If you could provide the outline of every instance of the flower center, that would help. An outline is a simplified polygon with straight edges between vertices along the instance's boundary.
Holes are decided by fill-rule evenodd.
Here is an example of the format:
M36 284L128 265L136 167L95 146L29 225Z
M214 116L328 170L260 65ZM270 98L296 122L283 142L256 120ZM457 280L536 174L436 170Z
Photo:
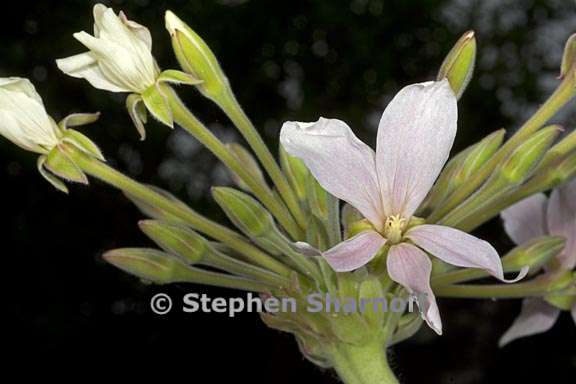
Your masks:
M407 222L405 218L400 217L400 215L395 215L387 217L384 227L384 235L391 244L395 244L401 241L403 232L406 226Z

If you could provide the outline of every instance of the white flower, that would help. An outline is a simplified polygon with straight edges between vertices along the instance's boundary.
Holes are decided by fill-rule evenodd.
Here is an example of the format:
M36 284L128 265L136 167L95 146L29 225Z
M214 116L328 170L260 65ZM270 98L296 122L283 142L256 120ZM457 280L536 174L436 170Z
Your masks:
M96 4L93 9L94 19L94 36L83 31L74 34L74 37L88 48L88 52L62 59L56 61L59 68L68 75L79 78L84 78L97 88L114 92L130 92L141 93L154 84L159 74L159 69L151 53L152 40L149 30L143 26L127 19L122 11L117 16L113 10L101 4Z
M42 100L29 80L15 77L0 78L0 134L19 146L27 150L43 154L47 153L60 142L60 134L58 126L45 110Z
M336 271L348 271L356 269L368 263L386 243L390 246L387 258L387 270L392 279L420 297L426 297L426 302L420 303L424 318L437 333L441 333L441 319L429 281L432 268L432 264L426 252L458 267L482 268L498 279L505 281L501 262L497 251L488 243L464 232L446 226L425 224L407 228L410 219L433 185L448 158L456 132L457 122L456 98L447 81L408 85L397 94L384 111L378 129L376 152L359 140L345 123L339 120L322 118L315 123L286 122L282 128L281 141L288 153L302 159L318 181L328 192L356 208L372 225L374 229L366 230L326 251L323 256ZM521 278L527 273L525 268L517 278Z
M540 193L523 200L505 210L501 215L504 221L505 230L515 243L520 244L533 238L546 235L561 236L566 239L566 244L563 250L557 257L560 269L570 271L576 267L576 178L570 182L552 191L549 200L544 194ZM499 343L502 347L515 339L545 332L551 328L556 323L561 311L541 298L529 298L524 299L521 312L512 325L500 339ZM574 303L571 310L572 316L576 324L576 303Z

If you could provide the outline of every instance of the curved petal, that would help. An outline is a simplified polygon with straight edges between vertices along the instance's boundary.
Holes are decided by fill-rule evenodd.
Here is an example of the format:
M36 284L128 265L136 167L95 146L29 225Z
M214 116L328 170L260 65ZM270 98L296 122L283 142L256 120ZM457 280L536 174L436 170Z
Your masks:
M573 179L572 181L554 190L550 197L547 212L547 220L550 234L555 235L566 237L566 244L564 249L558 257L561 263L563 268L570 270L576 266L576 179Z
M108 79L101 70L92 53L88 52L57 60L56 61L58 68L67 75L77 78L85 78L90 84L96 88L113 92L130 92L128 88L121 87L110 81Z
M417 302L423 318L432 329L441 336L442 333L442 325L438 307L436 303L435 296L430 286L430 276L432 268L432 263L426 254L415 246L408 243L401 243L391 247L388 253L387 262L387 267L390 278L406 288L410 293L418 298Z
M324 252L322 255L333 269L338 272L345 272L354 270L363 266L369 262L377 253L387 240L378 233L374 231L364 231Z
M456 98L447 80L439 82L429 82L407 86L400 91L387 106L381 118L378 130L376 157L376 166L383 198L384 211L388 215L400 215L407 218L412 215L429 191L448 158L455 137L457 125L457 111Z
M480 268L485 270L493 276L504 282L514 282L524 278L528 271L528 267L523 268L517 277L512 280L505 280L503 273L503 269L500 258L497 251L487 242L464 232L456 229L444 226L426 224L411 228L405 235L417 245L436 257L450 264L460 267Z
M546 225L546 211L547 197L542 193L538 193L517 203L506 209L501 214L505 230L508 235L516 244L520 244L533 238L543 236L548 233Z
M31 81L25 78L15 77L10 77L6 78L0 78L0 88L13 92L20 92L35 100L42 105L43 105L42 99L36 90L34 86Z
M381 228L384 216L382 210L381 201L374 161L374 154L373 150L357 138L347 124L339 120L320 118L316 123L287 122L283 125L280 136L281 143L289 154L302 159L313 175L326 190L338 198L347 202L356 208L376 227Z
M560 313L559 309L552 306L539 298L528 298L523 300L521 312L512 325L499 340L499 346L502 347L514 340L519 338L546 332L554 325Z

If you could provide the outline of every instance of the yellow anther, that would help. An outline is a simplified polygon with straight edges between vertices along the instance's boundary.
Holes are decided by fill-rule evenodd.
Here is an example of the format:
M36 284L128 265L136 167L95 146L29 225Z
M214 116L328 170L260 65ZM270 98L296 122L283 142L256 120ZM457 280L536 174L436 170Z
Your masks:
M400 215L392 215L394 216L389 216L386 220L384 227L384 234L387 239L391 244L395 244L399 242L402 238L402 234L408 221L404 218L400 217Z

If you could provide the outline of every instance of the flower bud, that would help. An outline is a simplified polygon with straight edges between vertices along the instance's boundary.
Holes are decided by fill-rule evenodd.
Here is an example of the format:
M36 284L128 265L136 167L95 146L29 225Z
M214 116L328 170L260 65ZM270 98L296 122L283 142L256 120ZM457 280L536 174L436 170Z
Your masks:
M576 129L563 138L557 143L548 150L541 162L538 166L537 171L542 170L548 166L552 166L572 151L576 150ZM560 129L562 128L558 125L555 126Z
M550 289L556 291L562 291L558 294L553 294L545 296L544 299L551 305L565 311L570 311L575 304L576 306L576 272L570 271L565 271L562 273L557 273L553 282L551 282Z
M126 197L145 215L151 218L166 222L183 223L182 219L155 206L146 201L139 198L128 193L124 192ZM167 191L152 185L146 185L146 187L161 195L172 202L172 204L178 206L183 211L192 210L186 204Z
M196 78L203 82L196 86L206 97L212 98L218 95L228 87L228 81L221 68L215 56L203 39L199 36L186 24L181 20L171 11L166 11L165 18L166 29L168 30L172 38L172 44L177 58L183 70L191 74Z
M161 248L167 252L178 256L192 264L196 264L205 259L209 251L209 247L206 240L192 230L180 224L170 223L154 220L143 220L138 223L141 230Z
M541 130L534 134L516 148L505 160L499 167L499 176L503 177L508 183L514 184L518 184L525 180L531 173L542 158L545 153L554 141L560 132L557 126L549 126Z
M233 224L248 236L254 238L262 237L275 228L274 222L271 215L260 203L250 196L233 188L223 187L212 187L212 193L213 197L226 214Z
M225 145L229 151L236 157L245 170L249 172L259 183L263 185L267 185L267 184L262 171L257 161L247 149L243 146L239 144L235 143L229 143ZM250 188L246 184L237 174L231 172L233 180L236 184L239 187L246 191L250 192Z
M561 64L560 77L561 79L567 76L568 72L574 68L576 64L576 33L573 33L568 39L565 46L562 60Z
M310 173L303 161L296 157L289 155L282 145L280 145L280 161L283 172L285 173L291 186L296 193L297 196L300 201L305 201L306 197L307 181L309 177Z
M88 48L88 52L55 61L60 70L73 77L86 79L90 84L96 88L114 92L132 92L140 94L150 87L154 85L160 73L159 69L151 53L152 42L150 32L143 26L127 19L123 13L116 15L112 9L100 4L96 4L93 9L94 21L94 36L83 31L73 34L75 38Z
M535 273L543 266L556 257L564 248L566 241L563 237L557 236L542 236L530 240L516 247L502 258L502 264L505 272L516 272L522 270L525 266L529 266L531 273Z
M460 38L445 58L439 70L437 77L438 81L447 78L457 98L460 98L467 86L472 76L475 64L476 52L476 40L474 35L474 31L468 31Z
M122 248L106 252L102 257L109 263L126 272L145 280L151 281L158 284L167 284L173 282L180 281L182 276L188 275L187 266L177 258L163 252L152 249L142 248Z

